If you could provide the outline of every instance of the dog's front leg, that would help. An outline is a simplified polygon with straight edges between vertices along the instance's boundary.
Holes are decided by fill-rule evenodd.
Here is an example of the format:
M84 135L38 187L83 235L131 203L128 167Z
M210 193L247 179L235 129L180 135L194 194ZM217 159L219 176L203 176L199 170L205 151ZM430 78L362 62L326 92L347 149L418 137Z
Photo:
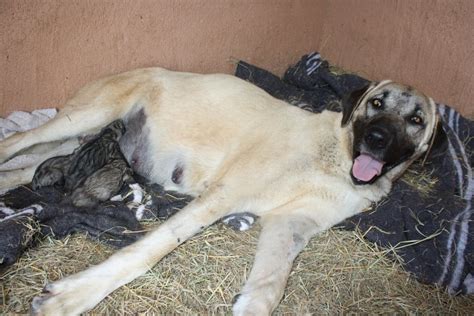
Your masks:
M32 312L37 315L76 315L92 308L110 293L119 287L131 281L144 273L151 268L162 258L179 245L226 214L226 205L222 205L222 198L212 195L208 198L198 198L192 202L185 208L152 231L142 239L118 252L102 263L87 270L46 286L42 295L33 299Z
M263 226L258 245L255 260L249 277L241 292L236 298L233 308L234 315L269 315L278 304L282 297L293 262L296 257L299 253L306 245L308 241L318 230L316 224L307 218L300 217L276 216L272 216L268 218L262 218L261 226Z

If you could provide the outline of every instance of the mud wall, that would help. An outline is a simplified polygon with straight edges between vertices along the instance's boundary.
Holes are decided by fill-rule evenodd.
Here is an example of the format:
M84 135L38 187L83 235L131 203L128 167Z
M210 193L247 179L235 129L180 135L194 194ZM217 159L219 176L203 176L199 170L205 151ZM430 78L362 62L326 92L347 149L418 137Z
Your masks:
M134 68L158 65L172 69L199 72L233 72L232 58L242 59L280 74L303 54L317 49L330 61L374 79L390 78L417 86L438 100L452 105L466 114L474 114L474 106L471 101L474 96L474 0L449 1L421 0L206 0L180 1L158 0L36 0L0 0L0 115L5 115L14 110L30 110L43 107L60 107L71 94L86 82L102 76Z

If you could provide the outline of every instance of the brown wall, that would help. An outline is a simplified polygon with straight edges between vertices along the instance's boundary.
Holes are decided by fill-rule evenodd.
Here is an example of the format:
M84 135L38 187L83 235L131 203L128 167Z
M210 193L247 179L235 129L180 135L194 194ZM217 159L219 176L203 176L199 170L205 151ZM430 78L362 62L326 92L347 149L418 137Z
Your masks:
M373 79L390 78L417 86L438 100L452 105L468 114L474 114L474 106L471 101L474 96L474 1L391 0L176 0L0 0L0 114L4 115L16 109L29 110L42 107L59 106L83 84L98 77L138 67L157 65L173 69L200 72L233 72L233 65L228 61L232 57L242 59L280 74L303 54L317 49L335 63Z

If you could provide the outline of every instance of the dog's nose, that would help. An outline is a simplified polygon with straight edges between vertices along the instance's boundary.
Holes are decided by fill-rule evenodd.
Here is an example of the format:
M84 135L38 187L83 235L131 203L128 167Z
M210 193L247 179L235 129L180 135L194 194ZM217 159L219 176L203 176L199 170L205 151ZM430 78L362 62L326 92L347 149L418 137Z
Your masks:
M370 148L375 149L381 149L385 148L388 144L389 142L390 136L387 131L384 130L380 128L373 128L368 131L368 132L365 137L365 141Z

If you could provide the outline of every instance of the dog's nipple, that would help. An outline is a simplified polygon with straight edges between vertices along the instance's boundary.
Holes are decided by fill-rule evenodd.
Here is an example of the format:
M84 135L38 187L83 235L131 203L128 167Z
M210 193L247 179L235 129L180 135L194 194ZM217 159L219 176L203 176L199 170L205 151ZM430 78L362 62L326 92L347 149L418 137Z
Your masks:
M178 184L180 184L182 179L183 173L183 168L179 166L177 166L173 171L171 180L172 178L173 183Z

